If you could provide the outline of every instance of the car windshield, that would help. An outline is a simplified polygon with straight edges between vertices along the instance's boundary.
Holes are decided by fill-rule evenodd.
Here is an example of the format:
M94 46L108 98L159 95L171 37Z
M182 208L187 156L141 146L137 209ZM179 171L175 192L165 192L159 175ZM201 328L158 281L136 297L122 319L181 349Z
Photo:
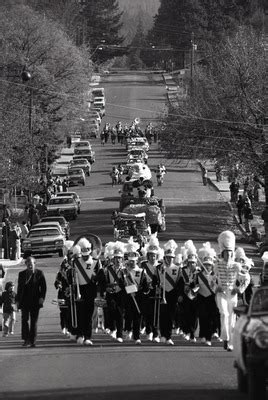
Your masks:
M35 237L54 236L59 235L59 233L58 229L34 229L30 231L27 237L31 238Z
M81 169L70 169L69 171L69 175L80 175L81 173Z
M53 198L49 201L49 205L58 205L67 204L71 204L73 203L73 199L71 197L69 198Z
M73 160L72 163L73 164L78 164L82 165L83 164L87 164L87 161L85 160L79 159L75 159L77 160Z
M144 154L142 150L132 150L130 153L130 155L139 155L137 156Z
M87 142L78 142L75 146L75 148L80 147L90 147L90 144Z
M64 217L58 216L60 217L54 216L52 217L45 217L41 219L41 222L50 222L52 221L59 222L61 226L64 226L67 222Z
M268 287L264 288L262 288L256 291L254 295L253 296L251 303L251 310L250 308L251 314L268 314Z
M83 148L81 149L75 149L75 153L78 154L90 154L90 150L87 148Z

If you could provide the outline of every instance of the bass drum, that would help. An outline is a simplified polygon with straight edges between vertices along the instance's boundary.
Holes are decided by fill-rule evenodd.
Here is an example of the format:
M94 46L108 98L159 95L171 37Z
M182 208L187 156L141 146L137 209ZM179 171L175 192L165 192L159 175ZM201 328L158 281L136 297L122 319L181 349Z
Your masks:
M102 244L101 239L97 235L89 233L86 234L82 235L81 235L74 241L74 245L78 244L79 241L83 238L87 239L91 244L92 248L92 254L93 258L98 259L99 259L102 253Z

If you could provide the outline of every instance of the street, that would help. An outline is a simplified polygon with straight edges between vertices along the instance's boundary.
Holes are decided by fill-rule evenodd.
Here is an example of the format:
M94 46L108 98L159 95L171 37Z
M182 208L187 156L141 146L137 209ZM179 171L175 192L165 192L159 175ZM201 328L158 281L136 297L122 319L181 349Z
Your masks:
M60 331L58 308L50 302L57 297L53 283L61 260L57 257L37 257L37 267L44 271L48 287L46 302L40 314L37 349L22 349L20 335L20 316L19 312L14 337L0 338L0 365L1 389L0 398L11 399L29 398L70 399L164 399L216 399L221 400L243 399L236 390L236 372L233 366L232 353L225 352L220 343L214 341L211 348L206 347L199 342L190 344L178 336L174 336L175 346L153 345L143 339L141 347L125 342L121 344L112 342L110 337L101 332L93 335L94 347L86 348L70 342ZM205 241L210 241L215 248L218 234L223 230L231 227L236 232L231 213L218 192L209 186L203 186L200 170L195 160L166 160L159 150L157 142L153 144L149 152L148 164L153 172L159 162L163 161L167 169L163 186L157 187L154 172L153 177L156 195L164 200L166 207L166 221L167 229L158 236L161 243L173 238L181 247L187 239L192 239L198 249ZM75 221L71 221L71 239L88 232L96 234L101 238L103 244L113 239L113 229L111 221L112 210L119 208L119 186L112 187L109 173L113 167L126 159L126 151L124 146L109 143L102 146L99 139L92 139L92 146L96 153L96 160L85 186L74 188L82 200L81 213ZM140 74L119 74L107 76L99 85L105 88L107 101L106 114L102 124L107 121L114 125L119 120L128 123L136 117L141 119L143 129L148 122L156 122L165 110L165 88L160 75ZM22 266L9 268L8 277L17 283L17 275ZM249 246L247 250L251 254L252 250Z

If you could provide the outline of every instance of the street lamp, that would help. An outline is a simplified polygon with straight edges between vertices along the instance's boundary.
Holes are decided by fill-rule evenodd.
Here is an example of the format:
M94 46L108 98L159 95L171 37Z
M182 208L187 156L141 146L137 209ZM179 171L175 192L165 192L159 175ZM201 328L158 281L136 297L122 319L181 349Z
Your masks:
M33 90L30 86L28 87L29 91L29 119L28 123L29 127L29 133L32 140L33 142L33 135L32 122L32 118L33 100ZM31 80L32 78L31 73L25 69L24 70L21 75L22 81L25 83Z

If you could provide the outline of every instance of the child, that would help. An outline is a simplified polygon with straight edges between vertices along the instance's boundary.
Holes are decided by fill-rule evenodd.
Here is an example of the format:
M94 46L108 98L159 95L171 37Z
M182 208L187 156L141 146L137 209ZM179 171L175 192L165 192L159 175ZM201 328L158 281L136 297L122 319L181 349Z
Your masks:
M16 294L14 290L15 286L13 282L9 281L10 282L7 282L5 286L5 290L0 297L0 305L3 305L3 337L7 337L9 333L12 335L14 334L14 330L16 318Z

